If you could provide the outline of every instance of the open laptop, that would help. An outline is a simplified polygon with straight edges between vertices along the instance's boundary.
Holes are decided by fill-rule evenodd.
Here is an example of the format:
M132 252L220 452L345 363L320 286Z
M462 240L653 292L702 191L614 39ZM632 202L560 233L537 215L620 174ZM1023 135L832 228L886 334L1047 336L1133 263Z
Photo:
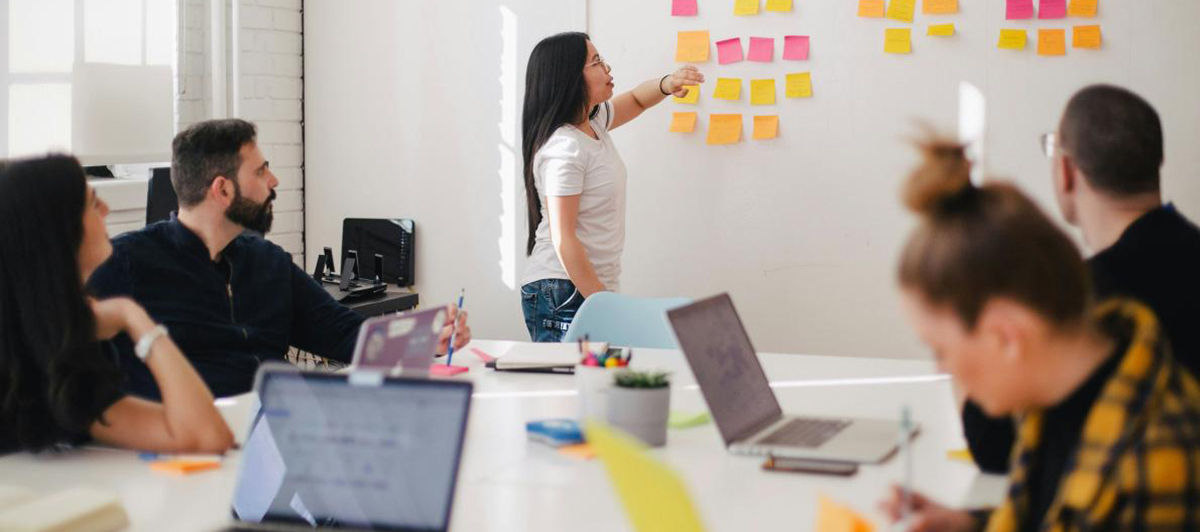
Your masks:
M264 366L257 376L256 389L261 402L242 450L240 471L232 502L233 525L225 531L295 531L322 528L351 531L371 530L437 532L448 530L472 391L471 382L384 377L381 373L328 374L302 372L277 365Z
M350 368L355 371L378 371L386 374L423 377L429 375L429 370L435 359L435 353L438 343L438 336L446 320L446 306L436 306L429 309L381 316L368 319L361 324Z
M752 344L728 294L723 294L668 311L667 315L679 344L687 359L726 446L732 453L866 463L881 462L895 450L900 432L898 421L801 417L790 417L783 414L760 364Z

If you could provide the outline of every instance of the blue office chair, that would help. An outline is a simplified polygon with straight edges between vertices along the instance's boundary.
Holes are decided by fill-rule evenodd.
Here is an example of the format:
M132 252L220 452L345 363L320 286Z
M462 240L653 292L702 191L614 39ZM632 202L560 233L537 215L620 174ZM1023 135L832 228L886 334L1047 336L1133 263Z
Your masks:
M588 297L579 308L564 337L563 342L574 342L588 335L590 340L607 342L616 346L651 348L678 348L665 314L667 310L689 304L693 300L683 297L659 298L636 298L613 292L599 292Z

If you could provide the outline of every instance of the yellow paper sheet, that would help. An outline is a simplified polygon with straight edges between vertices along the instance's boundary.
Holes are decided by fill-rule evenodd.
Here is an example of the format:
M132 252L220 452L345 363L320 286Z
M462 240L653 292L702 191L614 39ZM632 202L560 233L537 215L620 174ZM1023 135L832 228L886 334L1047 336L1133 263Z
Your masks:
M711 145L728 144L736 143L740 141L742 126L742 114L711 114L708 129L707 143Z
M707 62L709 55L709 31L706 30L702 31L684 31L678 33L676 60L678 62Z
M1024 50L1026 45L1027 35L1025 30L1011 29L1001 29L998 44L998 48L1003 49L1020 50Z
M885 0L859 0L858 13L858 17L877 18L882 18L885 14Z
M779 119L778 115L761 115L754 116L753 125L753 130L752 137L757 140L773 139L777 137L778 133L778 129Z
M715 86L713 97L717 99L732 100L740 100L741 78L718 78L716 88Z
M953 23L949 23L945 24L940 24L930 25L928 28L927 35L932 36L953 36L955 33L955 27Z
M908 28L890 28L885 30L885 45L884 49L885 53L902 54L906 54L911 53L911 30Z
M739 16L750 15L756 15L759 11L760 0L735 0L734 14Z
M1078 48L1098 49L1102 47L1102 31L1100 25L1087 25L1085 26L1075 26L1073 29L1073 47Z
M684 483L676 473L648 455L640 444L627 436L598 423L589 423L586 428L586 437L604 465L615 490L636 532L663 531L668 530L680 532L700 532L704 530L700 517Z
M811 79L811 75L808 71L801 73L786 74L786 84L785 93L787 98L808 98L813 96L813 88Z
M774 79L761 79L757 80L751 80L751 105L772 105L776 103L776 87Z
M887 18L907 22L912 22L915 8L915 0L891 0L887 9Z
M792 0L767 0L765 10L772 12L788 12L792 11Z
M973 458L969 449L956 449L947 451L947 458L951 460L969 463L973 463Z
M923 0L922 11L925 14L953 14L958 12L958 0Z
M688 93L683 97L673 97L674 101L678 103L691 104L697 104L700 94L699 85L693 85L691 86L684 86L684 88L688 89Z
M698 115L696 112L675 112L672 117L669 132L688 133L694 132Z
M1098 0L1070 0L1068 10L1068 15L1072 17L1082 17L1093 18L1097 15Z
M1038 55L1054 56L1065 55L1066 51L1066 38L1064 29L1040 29L1038 32L1038 44L1037 51Z
M816 532L872 532L875 528L870 522L852 508L837 503L822 494L818 502L818 512L815 529Z

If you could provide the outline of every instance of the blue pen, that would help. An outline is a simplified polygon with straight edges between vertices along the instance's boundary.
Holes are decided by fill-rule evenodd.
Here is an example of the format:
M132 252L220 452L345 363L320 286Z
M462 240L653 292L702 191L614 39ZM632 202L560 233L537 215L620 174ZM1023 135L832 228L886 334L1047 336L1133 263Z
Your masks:
M458 315L461 311L464 303L465 293L465 288L461 289L461 290L456 309L457 310L454 322L452 325L452 333L449 342L447 357L447 366L451 365L452 359L452 355L454 351L454 342L457 330L457 323Z

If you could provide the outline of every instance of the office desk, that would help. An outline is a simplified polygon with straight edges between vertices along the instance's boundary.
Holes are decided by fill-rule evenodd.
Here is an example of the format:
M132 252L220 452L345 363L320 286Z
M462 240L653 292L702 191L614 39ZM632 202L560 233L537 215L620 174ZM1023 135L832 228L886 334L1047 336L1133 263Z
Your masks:
M486 369L469 348L456 353L455 362L472 368L460 377L474 380L476 389L451 526L458 531L491 530L631 530L600 462L574 460L526 439L524 421L575 415L576 401L572 376L494 372ZM901 404L910 404L922 432L913 443L917 489L951 505L974 506L999 501L1004 492L1003 478L981 475L972 464L947 459L946 452L964 446L949 381L925 361L763 354L759 356L785 412L898 419ZM761 471L761 458L734 456L725 452L714 424L669 432L667 446L650 452L675 469L684 478L709 530L812 530L818 494L826 494L860 509L880 525L885 521L875 507L889 484L902 478L902 462L894 459L879 465L863 466L855 476L844 478ZM13 455L0 458L0 484L18 484L49 491L80 483L120 493L137 531L209 531L226 521L240 455L232 452L220 470L182 477L155 474L131 452L91 448L61 455ZM637 349L633 367L643 369L662 368L673 372L672 409L682 412L706 409L685 361L678 351ZM218 403L240 437L244 436L249 396ZM470 345L496 355L502 354L512 343L476 340Z

